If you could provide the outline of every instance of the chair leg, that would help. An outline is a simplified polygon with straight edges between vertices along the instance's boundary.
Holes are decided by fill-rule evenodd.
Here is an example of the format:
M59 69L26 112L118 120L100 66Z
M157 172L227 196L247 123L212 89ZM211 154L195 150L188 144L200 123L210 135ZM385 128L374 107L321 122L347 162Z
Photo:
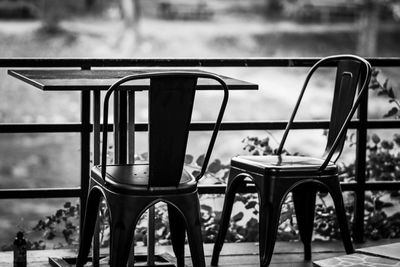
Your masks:
M189 245L190 249L193 267L206 267L205 261L202 236L200 217L200 205L198 197L197 192L191 193L184 196L184 199L181 198L177 201L173 201L176 206L183 214L185 219Z
M301 185L293 190L292 193L293 200L296 214L297 222L299 229L301 239L304 245L304 260L311 260L311 241L313 232L314 220L315 209L316 193L316 188L314 188L312 184L306 183L308 184Z
M134 197L124 198L119 195L114 197L110 195L107 197L109 203L111 220L110 223L110 267L117 267L126 266L129 258L129 253L133 253L131 246L133 240L135 225L146 206L148 202L138 197Z
M281 206L280 204L282 200L287 194L275 187L274 191L273 196L270 201L267 200L271 197L264 192L261 192L259 201L260 203L259 224L260 262L260 266L265 267L269 266L271 261L274 249L280 217L281 210Z
M219 228L218 232L213 249L213 252L211 262L211 266L218 266L218 262L220 253L222 249L227 231L230 222L230 218L234 202L237 187L238 183L229 183L226 190L223 208L221 215L221 218L219 224Z
M78 267L83 266L87 262L87 258L90 250L92 238L93 238L94 230L97 218L98 211L101 195L99 191L91 189L88 195L87 206L85 214L83 220L84 220L82 232L79 249L76 266Z
M185 233L185 223L183 218L179 211L174 207L172 205L168 204L168 211L170 226L171 238L173 249L174 252L177 259L177 266L180 267L184 267L184 255Z
M340 185L339 179L335 179L327 185L328 190L333 200L335 206L336 214L341 234L342 241L344 245L347 254L351 254L355 252L351 238L348 223L344 204L343 197Z

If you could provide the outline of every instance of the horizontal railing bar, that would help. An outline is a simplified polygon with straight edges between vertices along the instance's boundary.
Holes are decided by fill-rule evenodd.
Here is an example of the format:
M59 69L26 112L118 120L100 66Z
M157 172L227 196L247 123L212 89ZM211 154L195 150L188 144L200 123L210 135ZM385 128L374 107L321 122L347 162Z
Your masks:
M36 188L34 189L30 188L8 189L0 189L0 199L22 199L45 198L66 198L81 197L81 189L78 187L74 187L72 188Z
M226 185L224 184L199 184L198 187L198 193L201 194L225 194L226 189ZM256 191L256 189L254 185L250 184L246 186L240 186L237 190L237 192L244 193L255 193Z
M36 58L27 58L0 58L0 67L81 67L143 67L143 66L150 67L309 67L316 63L321 58L313 57L276 58L268 57L240 58ZM400 57L372 57L366 58L373 66L382 67L396 67L400 66Z
M369 119L366 124L367 125L367 129L387 129L400 128L400 120L395 120L391 119L389 120L375 119L373 120Z
M0 124L0 133L54 133L67 132L65 133L72 132L80 132L85 130L81 123L76 123L54 124L32 124L16 123L14 124ZM92 128L86 129L91 132Z
M400 181L381 181L377 182L375 181L373 182L367 182L365 185L365 190L386 190L391 191L396 190L400 190ZM205 185L201 184L197 186L199 194L224 194L226 189L226 184L209 184ZM355 191L358 185L354 182L342 182L341 187L343 191ZM254 185L248 184L247 186L243 186L239 188L238 192L243 193L255 193L256 189Z
M50 133L71 132L92 131L94 125L90 124L87 129L81 123L50 124L29 124L17 123L15 124L0 124L0 133ZM286 121L249 122L243 122L226 122L221 124L221 130L225 131L254 130L283 130L286 126ZM367 129L391 129L400 128L400 120L371 120L367 122ZM302 121L294 122L293 129L327 129L329 125L329 121L316 120L311 121ZM191 123L190 130L195 131L208 131L213 129L214 124L210 122L196 122L198 123ZM140 132L148 130L147 123L137 123L135 126L135 130ZM356 128L360 126L358 120L353 120L348 127L352 128ZM112 131L113 127L110 123L107 130Z
M286 128L287 121L278 121L256 122L252 122L243 121L239 122L222 122L220 130L226 131L247 130L282 130ZM321 120L314 120L310 121L299 121L293 123L293 129L327 129L329 126L329 121ZM400 128L400 120L372 120L367 122L367 129L389 129ZM214 124L209 122L197 122L190 125L190 130L195 131L208 131L213 129ZM135 131L147 131L147 123L136 123L135 126ZM354 129L360 127L359 120L354 120L350 122L349 127L350 129Z
M374 181L372 182L366 182L364 187L365 191L372 190L387 190L389 191L400 190L400 181ZM359 185L356 185L358 184L354 182L350 182L348 183L341 183L342 190L345 191L355 191Z
M29 188L11 189L0 189L0 199L20 199L43 198L68 198L79 197L81 193L80 188L41 188L33 189ZM400 190L400 181L387 181L383 182L367 182L365 186L365 190ZM199 184L198 189L199 194L224 194L226 189L226 184L219 184L209 185ZM357 187L357 184L353 182L342 182L341 185L343 191L355 191ZM244 193L255 193L256 191L254 185L249 184L249 185L240 187L237 192Z

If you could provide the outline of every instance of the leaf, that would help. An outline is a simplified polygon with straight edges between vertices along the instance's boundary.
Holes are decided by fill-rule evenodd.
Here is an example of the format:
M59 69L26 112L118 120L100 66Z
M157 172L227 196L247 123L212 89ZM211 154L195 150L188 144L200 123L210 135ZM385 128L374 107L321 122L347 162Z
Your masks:
M232 220L236 222L241 220L244 216L243 212L240 212L236 214L232 217Z
M378 199L375 201L375 209L380 210L383 208L386 203Z
M371 83L369 87L370 89L375 90L380 88L380 84L376 81L375 81L371 82ZM379 93L378 94L379 96Z
M63 215L64 211L61 209L60 209L56 211L56 217L61 217Z
M71 207L71 202L67 202L64 204L64 208L66 208L66 209Z
M392 109L387 112L389 113L387 113L383 116L384 118L391 117L397 115L398 111L399 110L395 107L392 108Z
M201 172L197 170L193 170L195 171L192 171L192 175L195 177L197 177L200 173Z
M327 196L328 194L328 192L319 192L318 195L320 198L323 198Z
M380 139L378 135L377 134L373 134L371 138L373 142L373 143L378 144L380 141Z
M221 161L219 159L216 159L209 165L208 170L208 171L215 174L216 173L222 169Z
M386 78L384 83L383 83L382 87L386 89L387 88L389 79Z
M389 88L388 91L388 96L391 98L395 98L395 97L394 93L393 88Z
M260 144L261 147L265 147L269 146L269 138L267 137L263 139Z
M395 145L400 146L400 134L396 134L398 133L394 134L393 141L397 144Z
M52 231L50 231L47 235L47 237L46 235L47 240L53 240L56 236L56 234Z
M388 95L388 92L384 90L382 90L378 92L377 95L379 96Z
M390 202L385 202L384 204L383 202L382 208L389 208L394 206L394 204Z
M249 201L245 206L246 209L250 209L254 208L257 204L259 202L255 201Z
M213 210L213 209L210 205L202 204L201 204L200 208L203 210L207 210L206 211L211 213Z
M193 161L194 157L192 155L188 154L185 155L184 163L187 164L191 164Z
M196 163L198 166L202 166L204 162L205 156L203 153L202 155L201 155L197 158Z

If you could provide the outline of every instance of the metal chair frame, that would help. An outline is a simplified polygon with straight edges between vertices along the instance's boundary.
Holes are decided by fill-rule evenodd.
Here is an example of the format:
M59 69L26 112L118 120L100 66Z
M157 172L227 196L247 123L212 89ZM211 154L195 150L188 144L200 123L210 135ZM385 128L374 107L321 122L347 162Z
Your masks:
M197 191L197 182L205 173L228 100L228 88L225 82L218 76L210 73L193 71L166 71L126 76L113 84L108 90L104 99L102 160L100 165L92 167L86 212L84 220L82 237L77 260L77 266L82 266L86 263L95 226L100 199L103 196L110 211L110 226L111 230L110 249L110 266L115 267L125 266L128 260L129 253L133 253L131 247L136 223L145 210L160 201L167 202L170 222L171 238L178 266L184 266L184 252L185 230L187 230L189 245L194 266L204 267L205 263L200 224L200 208ZM121 89L121 85L129 81L134 81L140 79L150 79L149 100L149 162L141 162L130 164L123 164L107 165L107 133L109 102L111 95ZM201 170L198 176L194 177L185 170L183 165L196 89L197 78L203 78L215 80L220 85L223 92L223 97ZM179 166L170 166L174 170L169 174L168 166L160 162L156 154L168 153L162 144L152 144L156 137L164 138L164 130L167 139L177 133L181 139L172 141L180 142L178 152L170 152L179 159L171 163ZM165 177L157 171L158 166L166 172ZM178 105L174 104L183 99L189 101ZM130 184L125 181L140 181L136 184ZM173 126L169 127L168 122L172 122ZM142 182L143 178L148 184ZM165 110L171 110L171 114ZM165 181L159 182L160 178Z
M320 60L312 67L308 73L293 111L287 125L278 149L276 155L266 156L240 156L232 158L230 173L228 179L219 231L214 246L211 264L217 266L220 253L228 227L236 192L240 185L247 183L249 179L255 184L259 198L259 220L260 266L268 266L271 260L275 244L282 204L288 193L292 192L294 205L301 239L304 245L304 254L305 260L311 260L311 243L313 228L316 192L321 189L326 190L330 193L335 205L337 217L345 249L348 254L354 252L346 217L336 162L342 151L348 126L358 106L363 95L367 93L371 74L371 66L366 60L360 57L351 55L338 55L324 58ZM333 103L327 143L323 156L319 159L297 156L282 155L284 151L284 145L292 125L307 86L311 77L320 66L336 66L337 70ZM354 102L357 84L359 85L359 92Z

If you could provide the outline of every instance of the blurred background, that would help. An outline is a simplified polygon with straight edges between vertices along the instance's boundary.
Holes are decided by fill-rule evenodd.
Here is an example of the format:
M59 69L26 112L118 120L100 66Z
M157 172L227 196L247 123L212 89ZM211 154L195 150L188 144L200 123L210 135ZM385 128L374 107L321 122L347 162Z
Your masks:
M174 57L319 57L335 54L354 53L361 56L398 57L400 53L400 1L393 0L153 0L0 0L0 57ZM0 188L7 188L79 186L79 154L80 134L0 134ZM260 89L256 92L232 92L225 121L251 121L284 120L288 118L307 71L301 68L212 68L211 71L259 84ZM0 123L75 122L80 120L80 94L67 92L42 92L8 76L3 68L0 73ZM17 231L23 229L31 240L39 240L49 248L65 246L65 234L60 234L59 239L47 239L49 233L64 232L65 225L52 230L45 227L40 231L33 230L40 220L47 223L61 208L69 209L65 202L77 203L77 199L63 200L45 199L41 200L0 200L0 246L7 250ZM329 111L325 109L330 102L333 72L325 71L313 82L299 114L299 119L328 119ZM257 136L263 139L267 138L271 147L276 148L282 132L221 132L212 157L227 165L231 156L246 152L242 149L247 145L243 140L248 136ZM298 131L298 136L288 143L288 151L319 155L323 149L324 136L322 130ZM369 118L383 118L394 104L376 93L370 92ZM195 120L209 120L213 118L208 108L219 101L206 93L199 96L198 110L194 114ZM378 78L383 82L388 78L395 94L399 93L398 69L386 68L381 70ZM201 154L204 142L200 133L190 135L201 140L191 143L188 152L196 158ZM344 154L343 165L351 165L354 160L354 148L348 145ZM146 120L145 104L138 97L138 121ZM146 152L146 136L138 136L137 154ZM382 140L392 138L394 132L390 130L369 133L369 135L378 134ZM215 205L220 209L221 201L215 198L203 197L203 203ZM238 224L245 226L255 214L249 214L237 219ZM388 197L398 208L398 199ZM390 153L399 153L396 146Z

